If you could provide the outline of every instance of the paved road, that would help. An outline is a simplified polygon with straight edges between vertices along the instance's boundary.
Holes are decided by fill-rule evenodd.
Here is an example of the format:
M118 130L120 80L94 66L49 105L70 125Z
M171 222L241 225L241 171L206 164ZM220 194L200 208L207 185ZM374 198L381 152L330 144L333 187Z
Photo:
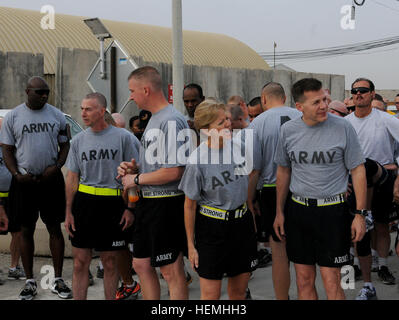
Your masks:
M249 282L249 286L254 300L273 300L274 296L271 275L271 267L270 265L265 268L262 268L255 271L253 277ZM38 293L36 297L37 300L58 300L59 298L45 287L48 285L49 267L52 263L50 257L35 257L35 265L34 270L35 276L38 281ZM376 273L372 273L372 279L377 290L377 294L380 300L398 300L399 296L398 285L384 285L379 281ZM0 286L0 300L16 300L21 289L24 283L22 280L6 280L5 284ZM88 300L104 300L102 279L95 278L95 284L88 289ZM193 281L189 287L189 293L190 299L198 300L200 298L199 283L197 275L191 270L193 277ZM393 272L399 283L399 258L395 255L388 257L388 265ZM64 279L70 286L72 281L72 259L66 258L64 264ZM362 281L357 281L354 289L345 290L346 296L348 300L353 300L362 286ZM291 266L291 284L290 295L291 299L297 299L297 295L295 281L295 274L293 266ZM0 268L5 273L10 262L10 254L0 254ZM320 299L326 299L321 281L320 274L318 274L316 284ZM167 286L164 280L161 280L161 300L168 300ZM222 300L228 299L226 291L227 280L224 278L222 289ZM98 258L94 258L91 267L91 272L95 277ZM185 265L189 266L187 260ZM391 234L393 240L394 234ZM392 240L392 249L394 242Z

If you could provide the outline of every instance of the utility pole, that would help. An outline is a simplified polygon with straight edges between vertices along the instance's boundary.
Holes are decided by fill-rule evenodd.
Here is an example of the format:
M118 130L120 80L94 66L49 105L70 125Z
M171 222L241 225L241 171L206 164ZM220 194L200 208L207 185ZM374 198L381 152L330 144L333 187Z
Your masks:
M183 103L182 96L184 87L183 58L183 43L182 20L182 0L172 0L172 43L173 51L172 49L173 65L173 104L175 108L184 114L185 110Z
M276 49L277 45L276 42L274 42L274 70L276 65L275 60Z

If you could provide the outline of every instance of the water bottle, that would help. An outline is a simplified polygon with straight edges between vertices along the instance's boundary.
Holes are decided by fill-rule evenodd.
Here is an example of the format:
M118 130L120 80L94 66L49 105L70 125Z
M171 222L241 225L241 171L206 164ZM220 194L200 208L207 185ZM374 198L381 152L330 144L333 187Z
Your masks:
M136 186L131 188L128 191L128 201L131 203L137 202L139 199L138 191Z

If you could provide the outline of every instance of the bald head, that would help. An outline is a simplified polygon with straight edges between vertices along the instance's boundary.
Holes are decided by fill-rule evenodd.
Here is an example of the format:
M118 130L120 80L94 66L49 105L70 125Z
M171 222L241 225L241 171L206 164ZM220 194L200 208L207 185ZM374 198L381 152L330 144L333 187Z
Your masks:
M240 96L236 95L237 96L232 96L228 99L227 104L232 105L239 105L244 103L245 105L245 103L244 99Z
M47 83L42 77L38 76L34 76L30 78L29 79L27 83L26 89L35 88L40 88L44 87L48 89L49 88Z
M349 114L348 113L347 105L341 101L335 100L328 105L328 110L329 112L337 115L343 117L344 117Z
M34 110L38 110L44 107L48 100L48 97L50 92L49 87L47 83L43 78L38 76L34 76L29 79L25 91L27 95L27 100L26 104L30 109Z
M126 124L126 122L123 116L119 113L112 113L112 117L114 120L117 127L121 128L125 128Z
M286 100L286 97L284 89L280 83L274 82L268 82L262 89L261 98L262 108L265 110L271 109L271 108L284 105Z

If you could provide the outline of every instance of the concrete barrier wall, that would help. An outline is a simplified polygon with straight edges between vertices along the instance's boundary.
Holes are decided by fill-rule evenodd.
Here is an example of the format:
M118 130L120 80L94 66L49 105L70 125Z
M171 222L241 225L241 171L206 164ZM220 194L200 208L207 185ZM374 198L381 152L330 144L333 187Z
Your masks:
M344 76L324 74L293 72L282 70L259 70L231 69L215 67L184 65L185 84L195 82L203 87L205 96L214 97L225 102L233 95L241 95L247 102L259 95L264 84L270 81L282 83L287 95L287 105L294 105L290 91L292 84L296 81L306 77L314 77L319 79L323 82L323 86L331 91L333 99L343 100L345 95L345 80ZM98 58L98 53L95 51L78 49L57 48L57 72L55 76L47 75L55 78L54 82L49 83L54 95L50 100L54 100L54 105L66 113L71 114L81 125L80 110L80 104L83 97L91 91L86 81L88 75ZM29 77L35 75L43 75L43 56L26 53L0 53L0 86L6 94L0 95L0 108L11 108L25 101L24 86ZM171 64L148 62L144 61L142 57L132 57L139 66L152 65L160 71L164 84L164 94L168 95L168 84L172 84L172 68ZM138 114L139 110L134 103L130 103L122 113L127 120L132 116ZM181 99L183 93L175 93L175 98Z
M27 82L31 76L43 76L44 57L40 54L36 55L29 53L24 53L10 52L6 53L0 52L0 86L1 90L0 99L0 109L10 109L24 102L26 99L25 91Z
M80 110L81 101L85 95L92 92L86 81L87 78L98 58L97 52L90 50L77 49L57 48L57 72L55 76L55 88L56 92L55 101L55 106L64 112L69 114L81 124L82 124Z

